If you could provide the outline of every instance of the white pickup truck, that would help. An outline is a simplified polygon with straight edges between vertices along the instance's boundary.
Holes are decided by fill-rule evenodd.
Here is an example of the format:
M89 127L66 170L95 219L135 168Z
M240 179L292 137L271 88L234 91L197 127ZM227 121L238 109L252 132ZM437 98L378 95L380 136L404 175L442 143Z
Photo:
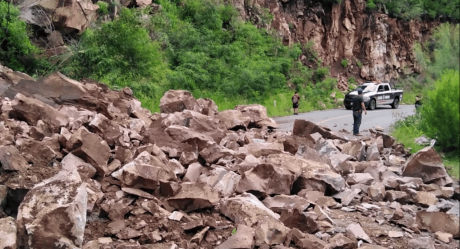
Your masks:
M366 108L366 109L373 110L378 106L385 105L391 105L395 109L399 107L399 103L403 100L403 90L392 89L389 83L364 83L354 90L350 92L345 95L344 104L347 109L352 109L353 102L353 98L359 95L357 91L360 87L363 91L363 98Z

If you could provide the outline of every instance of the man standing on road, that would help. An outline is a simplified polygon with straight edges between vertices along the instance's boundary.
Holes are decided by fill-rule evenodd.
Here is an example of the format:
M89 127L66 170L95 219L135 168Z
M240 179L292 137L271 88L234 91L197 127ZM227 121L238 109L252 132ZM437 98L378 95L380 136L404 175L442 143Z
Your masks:
M293 95L291 99L293 104L294 114L294 115L298 115L298 111L299 103L300 96L298 95L297 90L294 95Z
M362 115L362 113L363 109L365 113L367 116L367 112L364 104L363 97L363 91L360 87L360 89L358 89L358 96L356 96L353 100L353 117L354 121L353 130L353 135L358 136L362 136L359 132L359 128L361 123Z

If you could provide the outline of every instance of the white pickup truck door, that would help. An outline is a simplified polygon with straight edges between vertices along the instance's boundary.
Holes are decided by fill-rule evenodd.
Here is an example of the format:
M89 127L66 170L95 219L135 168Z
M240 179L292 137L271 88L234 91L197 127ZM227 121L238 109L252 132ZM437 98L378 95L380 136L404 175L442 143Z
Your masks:
M389 104L393 103L394 96L394 92L390 91L390 89L389 85L385 84L386 85L379 85L378 91L376 95L377 100L377 104Z

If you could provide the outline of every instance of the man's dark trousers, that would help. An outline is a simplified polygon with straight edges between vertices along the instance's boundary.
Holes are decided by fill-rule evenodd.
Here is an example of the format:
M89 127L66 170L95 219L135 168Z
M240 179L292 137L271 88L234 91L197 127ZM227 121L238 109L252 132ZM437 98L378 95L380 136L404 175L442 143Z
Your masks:
M354 135L359 134L359 129L361 122L362 117L362 113L358 111L354 111L353 114L354 122L353 129L353 133Z

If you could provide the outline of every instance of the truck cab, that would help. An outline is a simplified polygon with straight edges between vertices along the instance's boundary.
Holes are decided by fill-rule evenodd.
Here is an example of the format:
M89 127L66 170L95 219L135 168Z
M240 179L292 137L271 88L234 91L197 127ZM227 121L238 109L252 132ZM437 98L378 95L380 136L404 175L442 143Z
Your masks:
M354 90L346 94L344 101L344 106L348 109L352 109L353 105L353 100L358 94L357 90L362 88L363 92L363 98L366 108L366 109L373 110L378 106L387 105L391 105L395 109L399 107L399 103L402 101L403 95L403 91L401 90L392 89L391 85L388 83L379 83L369 82L363 84L359 86Z

